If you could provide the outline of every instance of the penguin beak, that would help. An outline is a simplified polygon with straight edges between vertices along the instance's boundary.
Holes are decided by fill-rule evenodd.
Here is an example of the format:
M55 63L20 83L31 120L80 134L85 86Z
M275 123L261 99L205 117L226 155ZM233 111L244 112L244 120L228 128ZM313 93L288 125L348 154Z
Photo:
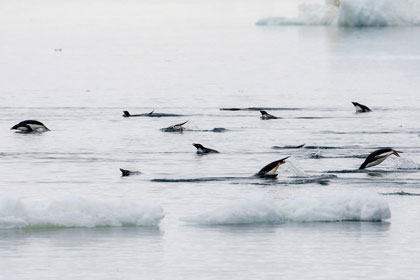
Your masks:
M399 153L403 153L401 151L397 151L393 150L393 154L397 156L398 157L400 157Z
M287 156L289 157L286 157L282 159L281 158L280 165L282 164L285 164L287 162L285 160L291 156Z

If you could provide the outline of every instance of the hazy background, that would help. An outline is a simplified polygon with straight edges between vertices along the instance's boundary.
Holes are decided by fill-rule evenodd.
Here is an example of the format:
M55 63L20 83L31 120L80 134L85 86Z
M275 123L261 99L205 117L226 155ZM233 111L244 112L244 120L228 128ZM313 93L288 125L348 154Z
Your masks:
M177 98L181 92L189 96L189 104L196 106L199 102L193 101L196 95L204 96L209 103L216 97L227 97L238 94L250 96L263 92L269 102L276 102L271 95L291 93L289 98L280 101L295 106L294 97L309 93L326 99L323 92L330 91L349 99L375 92L385 95L392 91L404 92L416 90L418 84L417 73L412 75L410 69L415 70L419 59L418 44L406 40L418 36L417 28L357 29L310 26L298 28L294 26L254 26L258 20L269 17L297 18L299 11L298 3L315 3L299 1L262 1L107 1L2 1L2 15L0 19L1 53L0 101L3 106L42 106L46 104L57 106L95 106L96 99L100 97L106 106L127 106L126 99L134 106L152 105L162 98ZM396 18L378 4L376 17ZM304 15L318 15L320 11L306 8ZM357 95L344 93L348 90L358 89ZM410 1L402 1L400 6L404 6ZM306 24L304 17L299 24ZM27 100L28 96L32 97L29 105ZM387 40L391 36L396 40Z

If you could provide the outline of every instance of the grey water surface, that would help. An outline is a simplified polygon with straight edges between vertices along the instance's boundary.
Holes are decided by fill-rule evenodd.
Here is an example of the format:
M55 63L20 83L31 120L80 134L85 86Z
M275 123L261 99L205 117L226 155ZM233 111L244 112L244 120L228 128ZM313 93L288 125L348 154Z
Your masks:
M60 225L0 228L0 279L363 279L419 279L420 232L420 191L420 27L347 28L332 26L256 26L257 19L294 10L294 1L131 1L121 1L4 1L0 19L0 204L0 217L26 207L25 201L61 201L63 207L73 207L71 198L99 201L118 199L151 203L163 208L164 217L157 226L66 226L73 216L57 219L52 208L44 212ZM365 192L378 194L389 206L391 217L380 221L291 221L217 225L202 225L186 222L185 217L196 216L245 197L266 196L280 206L284 200L306 197L318 199ZM378 166L362 172L356 170L368 154L381 147L392 147L402 152L401 158L391 157ZM9 129L26 118L42 121L52 131L40 134L19 134ZM290 155L288 162L280 167L277 181L249 178L267 164ZM219 108L247 108L260 107L282 119L262 120L256 110L224 111ZM123 109L135 114L154 112L183 115L157 118L140 117L122 118ZM183 133L166 133L159 129L189 120ZM200 143L221 153L199 156L191 143ZM352 100L369 106L373 112L356 115ZM119 168L141 171L141 175L122 177ZM300 149L273 149L272 146L295 146L306 144ZM79 206L81 215L91 207ZM105 206L98 204L97 213Z

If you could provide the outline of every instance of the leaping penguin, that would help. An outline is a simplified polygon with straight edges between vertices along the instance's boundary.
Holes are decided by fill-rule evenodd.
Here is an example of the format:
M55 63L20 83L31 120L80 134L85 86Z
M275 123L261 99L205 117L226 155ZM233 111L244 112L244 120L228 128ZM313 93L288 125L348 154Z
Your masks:
M213 149L207 148L203 146L200 144L193 143L192 145L197 148L197 154L202 154L215 153L219 153L219 152Z
M138 175L142 173L139 171L133 171L127 170L120 168L120 170L122 173L122 175L123 177L133 175Z
M189 121L185 121L185 122L171 126L166 128L164 128L160 129L164 132L180 132L184 131L185 128L182 126L188 122Z
M38 121L34 120L25 120L15 125L10 129L13 130L17 130L21 132L22 133L41 132L50 131L44 124Z
M366 106L356 102L352 102L352 103L355 107L357 113L371 112L371 109Z
M264 120L274 119L278 119L278 117L272 115L267 113L266 111L260 111L261 115L261 119Z
M359 168L359 170L360 170L374 166L378 165L384 161L387 158L392 155L397 155L395 156L399 157L399 153L403 153L402 152L394 150L390 148L386 148L384 149L380 149L373 152L368 156Z
M285 160L291 156L289 156L284 158L270 163L261 169L255 176L262 178L276 178L278 174L276 173L279 166L286 163L286 161Z

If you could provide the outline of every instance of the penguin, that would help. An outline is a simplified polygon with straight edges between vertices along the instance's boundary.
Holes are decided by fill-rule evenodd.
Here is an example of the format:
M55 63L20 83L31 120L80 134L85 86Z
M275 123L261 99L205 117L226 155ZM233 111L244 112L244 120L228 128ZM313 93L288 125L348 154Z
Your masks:
M185 121L185 122L171 126L166 128L164 128L160 129L164 132L180 132L184 131L185 128L182 126L188 122L189 121Z
M150 113L135 114L131 114L127 111L123 111L123 115L122 116L126 118L131 117L158 117L156 118L163 117L178 117L183 116L183 115L168 113L155 113L154 109L153 111L149 112Z
M383 148L385 149L380 149L373 152L369 155L368 156L359 168L359 170L362 170L366 168L378 165L384 161L385 159L391 155L395 155L399 157L399 153L403 153L402 152L394 150L390 148Z
M272 149L299 149L305 146L305 144L300 144L302 145L295 145L297 146L292 145L278 146L273 146Z
M284 158L270 163L261 169L255 176L262 178L276 178L278 174L276 172L280 165L284 164L287 162L285 160L291 156L289 156Z
M123 111L123 117L131 117L146 116L152 116L154 112L154 110L149 113L143 114L133 114L133 115L131 114L127 111Z
M221 127L215 127L217 128L212 128L214 129L210 130L210 132L214 132L219 133L228 131L226 130L228 129Z
M371 109L366 106L356 102L352 102L352 103L355 107L357 113L360 113L371 112Z
M261 115L261 117L259 117L263 120L276 119L278 119L278 117L277 117L267 113L266 111L260 111Z
M193 143L192 145L197 148L197 152L195 153L199 154L203 155L201 154L215 153L219 153L218 151L208 148L205 147L200 144Z
M122 173L122 177L133 175L138 175L142 173L139 171L131 171L120 168L120 170Z
M127 111L123 111L123 117L131 117L131 114Z
M38 121L34 120L25 120L15 125L10 129L13 130L17 130L21 132L22 133L41 132L50 131L44 124Z

